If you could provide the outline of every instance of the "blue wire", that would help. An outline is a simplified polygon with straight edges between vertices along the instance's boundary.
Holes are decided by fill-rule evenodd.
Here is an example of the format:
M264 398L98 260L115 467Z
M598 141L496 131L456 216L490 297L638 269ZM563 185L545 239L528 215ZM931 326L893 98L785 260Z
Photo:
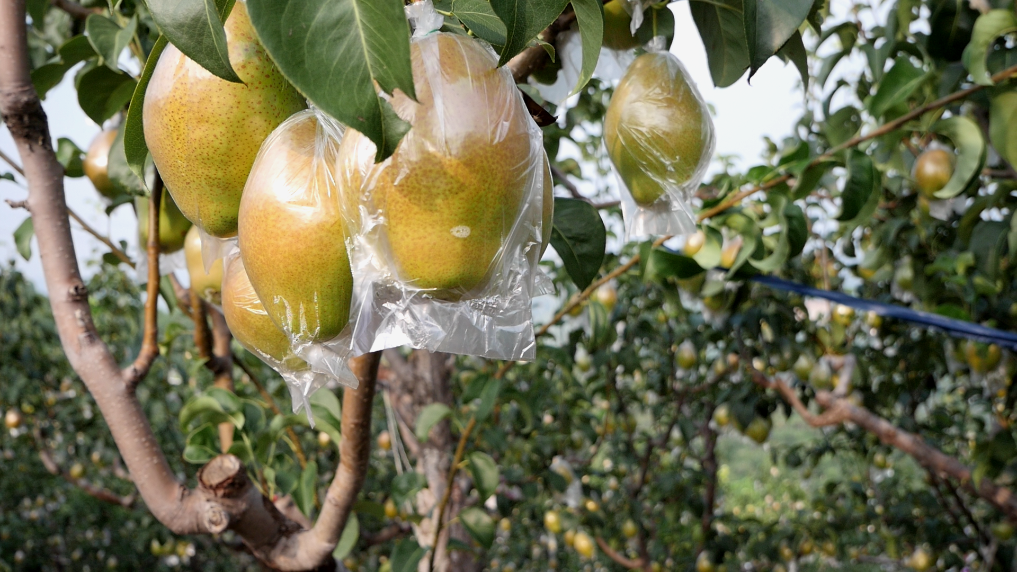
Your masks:
M822 290L771 276L757 275L752 280L772 288L796 293L807 296L825 299L864 311L872 311L879 315L902 320L942 330L955 337L963 337L987 343L993 343L1017 351L1017 334L939 315L876 301L858 298L839 292Z

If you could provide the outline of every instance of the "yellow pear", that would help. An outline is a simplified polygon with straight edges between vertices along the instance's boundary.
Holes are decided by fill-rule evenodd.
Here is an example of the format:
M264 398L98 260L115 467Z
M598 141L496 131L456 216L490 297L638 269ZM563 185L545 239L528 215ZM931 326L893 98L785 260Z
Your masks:
M307 369L308 365L292 353L288 337L272 321L252 286L247 274L241 257L232 257L225 265L222 287L222 310L230 330L233 335L244 347L264 360L266 357L281 363L296 371Z
M625 9L623 0L611 0L604 4L604 22L603 45L614 50L625 50L634 48L639 46L639 40L631 34L631 25L632 17Z
M185 238L192 225L184 216L177 207L171 196L163 191L161 195L159 218L159 244L161 253L173 253L184 247ZM138 219L139 241L139 248L144 249L147 244L148 237L149 199L139 196L135 201L135 208Z
M690 184L704 162L708 161L712 152L713 130L712 122L694 87L686 76L678 60L672 54L655 52L642 55L633 62L617 87L605 115L604 136L609 155L620 176L637 204L647 206L657 201L669 188L678 189Z
M954 168L954 155L943 149L931 149L920 154L916 161L914 169L915 182L922 195L928 198L935 198L935 194L946 186L953 174Z
M412 67L418 103L397 92L392 102L398 114L413 125L390 158L373 166L374 145L352 129L344 140L339 163L356 166L357 175L343 175L343 180L364 181L365 202L384 217L383 239L397 277L417 287L461 294L480 285L519 215L530 181L536 178L542 152L535 143L531 131L532 122L509 76L496 67L497 59L483 44L468 37L437 33L412 43Z
M83 161L83 170L99 193L108 198L114 198L117 194L116 189L108 175L108 158L110 150L116 138L117 132L114 128L100 132L91 143Z
M218 237L232 237L237 233L237 215L242 191L260 145L273 129L293 113L306 107L305 100L285 79L271 61L255 35L244 2L237 2L225 24L230 63L244 84L228 82L212 75L171 45L167 46L157 64L144 101L143 115L145 138L154 161L167 187L186 216L209 234Z
M319 123L313 111L298 114L280 126L266 141L251 172L240 206L239 221L239 245L250 280L274 322L287 333L302 341L319 343L338 336L348 322L352 291L352 276L345 243L346 227L340 209L339 196L334 174L338 142L330 127Z
M186 235L184 249L187 268L190 279L191 289L207 301L216 305L220 305L223 274L223 264L222 259L217 259L212 265L210 271L206 273L203 261L201 239L197 226L192 226Z

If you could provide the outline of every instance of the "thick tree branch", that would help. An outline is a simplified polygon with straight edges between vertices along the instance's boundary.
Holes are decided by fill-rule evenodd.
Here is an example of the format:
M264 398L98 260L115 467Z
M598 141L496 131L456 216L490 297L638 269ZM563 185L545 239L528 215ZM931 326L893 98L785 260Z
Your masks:
M160 281L159 258L160 251L159 238L159 225L161 200L163 189L161 178L157 176L149 197L148 220L147 226L148 230L147 242L148 272L146 290L147 295L144 307L144 322L142 344L136 359L123 373L125 382L132 392L137 385L147 374L159 354L158 341L158 301Z

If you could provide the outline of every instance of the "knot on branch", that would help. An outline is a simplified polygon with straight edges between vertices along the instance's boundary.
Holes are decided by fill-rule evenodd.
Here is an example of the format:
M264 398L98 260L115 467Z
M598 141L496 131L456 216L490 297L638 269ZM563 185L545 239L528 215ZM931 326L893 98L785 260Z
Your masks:
M47 118L40 101L33 88L29 86L28 88L2 94L3 100L0 104L5 111L0 118L7 125L13 139L26 141L31 149L32 145L37 145L43 150L52 151Z
M213 534L218 534L226 530L230 521L229 514L220 507L216 505L209 505L204 514L204 523L207 530Z
M68 296L70 301L77 302L87 300L88 290L84 284L80 282L76 282L68 289Z
M218 498L234 499L240 497L250 484L242 463L236 456L227 454L217 456L199 470L198 475L198 480L202 488Z

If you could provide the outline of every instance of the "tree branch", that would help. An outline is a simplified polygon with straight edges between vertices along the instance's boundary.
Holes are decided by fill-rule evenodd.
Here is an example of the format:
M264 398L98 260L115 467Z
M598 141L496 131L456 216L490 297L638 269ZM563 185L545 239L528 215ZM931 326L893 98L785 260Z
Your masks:
M110 249L111 252L122 262L126 264L131 268L135 268L135 264L125 252L117 246L107 237L103 235L89 225L78 215L74 211L68 207L67 214L76 222L81 226L83 230L98 240Z
M135 498L133 494L122 497L104 488L95 485L82 478L73 478L69 472L62 470L47 448L38 428L33 428L31 432L41 461L48 472L55 476L59 476L69 483L77 487L87 494L101 501L123 507L128 508L133 505Z
M613 561L621 566L630 570L643 570L648 563L642 558L634 560L628 558L616 551L600 536L596 536L595 541L605 555Z
M158 300L161 277L159 267L160 246L159 241L159 226L161 199L163 191L162 178L157 176L149 197L147 246L148 270L144 311L144 323L142 343L139 353L132 365L125 369L123 373L125 383L132 392L146 375L159 354L158 341Z
M96 8L92 9L86 8L76 3L69 0L52 0L52 5L64 11L76 19L85 20L91 14L101 13L101 9Z
M466 444L477 422L475 416L471 416L459 440L451 466L449 470L446 486L438 507L437 519L435 525L434 540L432 544L428 570L433 572L441 532L446 508L448 504L454 484L455 477L464 456Z
M527 77L544 66L551 59L545 49L539 45L529 47L525 49L510 60L505 66L512 72L514 82L523 83ZM541 40L553 45L557 35L568 29L576 19L575 11L565 11L550 26L541 33Z

